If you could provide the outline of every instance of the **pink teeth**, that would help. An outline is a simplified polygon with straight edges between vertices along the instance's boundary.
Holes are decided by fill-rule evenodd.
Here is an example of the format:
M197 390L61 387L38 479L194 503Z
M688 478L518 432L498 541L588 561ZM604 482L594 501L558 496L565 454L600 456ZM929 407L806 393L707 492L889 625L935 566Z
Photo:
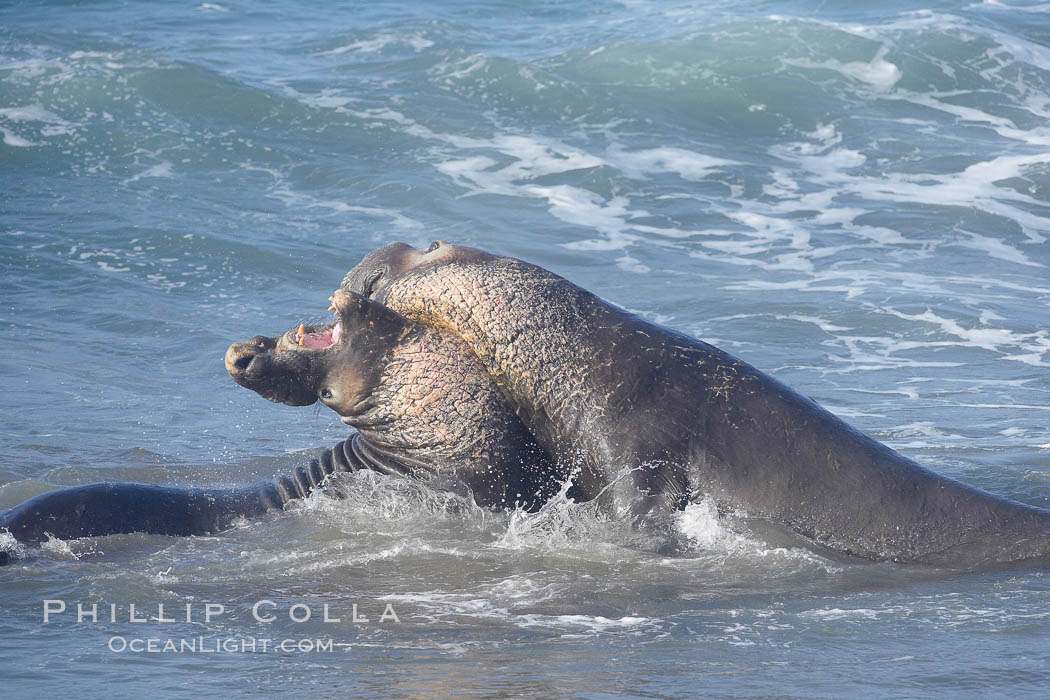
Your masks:
M337 320L332 326L319 333L314 333L307 330L305 324L300 324L292 336L298 346L311 349L323 349L339 343L343 336L344 331L341 322ZM328 299L332 302L331 310L337 310L334 295Z

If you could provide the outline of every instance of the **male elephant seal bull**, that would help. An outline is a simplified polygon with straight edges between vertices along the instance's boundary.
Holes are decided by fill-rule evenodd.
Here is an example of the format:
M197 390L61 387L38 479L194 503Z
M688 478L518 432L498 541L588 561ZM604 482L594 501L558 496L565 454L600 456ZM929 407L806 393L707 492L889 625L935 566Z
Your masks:
M279 510L291 500L306 497L332 473L363 469L435 479L438 486L470 492L481 506L536 508L558 491L565 477L509 408L480 362L459 337L408 321L379 304L340 290L332 298L337 320L319 327L300 327L277 338L258 336L229 348L224 361L232 379L271 400L294 405L310 405L319 399L359 431L309 464L276 481L229 489L196 489L132 483L98 483L47 492L0 514L0 530L7 530L20 542L36 544L51 536L64 539L136 532L181 536L211 534L226 529L237 520ZM0 551L0 565L7 562L8 554Z
M562 474L509 407L479 360L457 335L409 321L384 306L340 289L332 298L338 318L334 323L291 331L277 338L257 337L229 349L225 363L234 380L270 400L295 405L308 405L319 399L358 431L353 440L354 449L374 470L432 479L449 488L468 487L478 505L493 508L516 507L535 509L556 493L567 476Z
M643 516L708 495L721 505L781 524L828 547L870 559L925 563L958 568L1050 559L1050 511L1015 503L933 473L847 425L823 408L750 365L706 343L643 320L533 264L439 241L423 251L398 242L372 252L344 278L343 288L376 299L401 314L439 328L454 330L470 345L544 448L563 461L579 453L583 465L575 486L584 499L604 493L611 507ZM608 487L624 469L633 469L633 480L622 479Z

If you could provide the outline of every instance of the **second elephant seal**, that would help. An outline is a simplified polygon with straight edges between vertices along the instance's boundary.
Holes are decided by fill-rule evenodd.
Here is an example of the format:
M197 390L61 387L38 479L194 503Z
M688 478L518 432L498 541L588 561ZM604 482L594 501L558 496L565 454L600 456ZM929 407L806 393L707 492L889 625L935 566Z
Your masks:
M578 452L584 465L576 486L583 497L608 497L610 507L644 517L646 513L680 507L699 496L713 497L721 506L778 523L825 546L865 558L968 568L1016 562L1050 563L1050 511L1010 501L933 473L858 431L812 401L754 367L706 343L648 321L608 303L555 274L534 264L440 241L423 250L395 242L370 253L345 278L343 287L383 302L393 310L429 325L454 331L469 344L543 447L564 460ZM627 468L633 479L614 479Z

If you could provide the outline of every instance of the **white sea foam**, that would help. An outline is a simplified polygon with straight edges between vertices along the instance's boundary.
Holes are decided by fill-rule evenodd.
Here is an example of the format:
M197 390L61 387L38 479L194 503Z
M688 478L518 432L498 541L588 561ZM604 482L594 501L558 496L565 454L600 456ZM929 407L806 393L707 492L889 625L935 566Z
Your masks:
M303 95L295 91L291 91L302 103L312 107L322 109L326 108L331 109L337 109L356 101L356 98L342 94L341 90L325 88L319 94L311 95ZM291 89L286 86L282 86L286 91Z
M883 173L876 177L845 172L865 164L864 155L850 149L833 148L841 138L836 131L830 134L825 124L809 135L815 142L799 142L771 147L771 153L781 159L793 161L806 172L806 178L825 186L823 193L794 196L782 186L772 191L783 196L781 202L771 207L776 213L814 208L815 197L823 198L822 215L825 221L834 221L833 200L853 194L876 202L921 203L936 202L938 206L979 207L990 213L1016 223L1033 243L1046 241L1045 231L1050 230L1050 217L1035 214L1023 206L1041 206L1041 200L994 183L1023 176L1028 168L1050 164L1050 154L1006 155L975 163L956 173L932 174ZM1008 244L995 245L968 233L962 244L974 247L982 245L1001 259L1026 265L1034 264L1018 251L1011 252ZM893 236L877 228L867 233L875 237L892 240ZM778 178L781 184L789 179L783 171ZM864 232L862 227L853 227L854 232ZM852 207L850 213L864 213Z
M390 209L347 204L342 202L327 200L319 200L308 203L307 207L318 207L330 209L334 211L359 213L376 217L389 218L396 227L406 230L424 229L423 224L406 216L401 212Z
M975 249L986 253L991 257L1022 265L1038 267L1046 267L1041 263L1033 261L1017 248L1008 244L1001 240L973 232L959 230L966 238L954 242L958 246Z
M39 144L23 138L7 128L0 127L0 131L3 135L3 143L9 146L22 148L35 146Z
M353 540L335 536L315 546L301 543L296 552L275 552L271 549L241 552L245 566L257 571L279 569L285 576L300 576L371 565L389 560L397 566L420 556L435 554L451 558L474 558L476 554L466 549L438 546L428 542L423 537L407 536L388 546L375 546L363 548ZM374 538L388 537L393 533L369 532ZM312 508L310 517L317 517L319 511ZM361 535L359 529L352 534Z
M837 72L845 76L868 84L882 90L889 90L901 79L902 75L897 65L885 60L889 46L882 45L870 62L857 61L845 63L832 59L817 62L794 58L782 58L781 61L787 65L811 69L823 69Z
M826 320L819 317L810 316L795 314L789 315L778 315L774 317L779 320L792 320L815 325L823 331L833 335L837 332L851 330L851 327L840 326L833 324Z
M929 447L934 444L943 445L945 440L951 442L964 442L968 440L966 436L948 431L929 421L918 421L889 428L888 431L895 441L904 438L923 438L919 441L910 443L913 447Z
M666 147L628 151L619 145L610 149L606 156L605 160L615 165L627 176L642 179L646 174L667 172L676 173L686 180L700 180L714 172L721 171L727 166L739 164L733 161L711 156L680 148Z
M320 208L339 213L354 213L372 217L390 219L394 226L404 231L415 231L424 229L423 224L399 211L387 208L350 204L335 200L317 198L307 192L296 190L283 172L276 169L243 162L240 166L241 170L265 173L273 178L274 183L267 191L267 196L277 199L290 208Z
M408 35L385 34L369 39L364 39L340 46L334 49L321 52L322 55L339 55L347 53L376 53L391 45L407 45L417 53L433 46L434 42L420 35Z
M821 374L834 374L902 368L958 367L965 364L959 361L941 361L917 360L901 354L913 349L936 347L938 343L928 342L900 341L893 338L874 336L852 336L838 335L834 341L834 345L845 349L845 355L831 353L827 356L832 365L821 369ZM943 343L948 346L953 343Z
M122 184L129 184L145 178L169 178L173 177L173 164L169 161L163 161L149 167L145 170L123 181Z
M453 179L467 190L468 195L494 194L543 200L554 217L567 223L594 230L603 235L602 239L585 239L566 244L570 249L595 250L624 250L639 239L632 231L631 219L646 215L646 211L630 209L628 198L619 196L607 198L584 188L564 184L546 185L534 182L535 178L593 168L606 164L606 160L556 142L519 135L501 134L490 140L465 139L457 137L440 139L458 147L491 150L513 158L511 163L499 169L494 159L480 155L443 161L437 165L439 171ZM625 252L618 261L620 268L634 272L644 273L649 269ZM415 129L416 133L442 138L432 132Z
M572 636L615 633L635 633L652 630L660 625L660 619L638 616L608 617L599 615L520 612L518 608L548 600L551 596L547 590L538 600L531 595L510 598L500 589L507 582L497 582L494 586L467 592L426 591L415 593L390 594L377 597L380 601L413 606L415 617L434 622L455 623L457 618L478 618L504 622L520 627L546 629ZM520 586L520 577L512 577L510 581L514 587ZM531 588L536 589L535 585L528 581Z
M1004 359L1039 366L1050 366L1050 362L1043 360L1044 356L1050 358L1050 331L1040 330L1030 333L1019 333L1003 328L990 327L986 325L979 327L966 327L954 319L944 317L930 310L917 314L907 314L890 308L882 311L905 320L931 324L939 328L943 334L960 339L956 342L946 341L950 344L977 348L1002 354Z
M482 54L471 54L464 57L451 57L442 61L428 70L428 75L446 85L450 86L474 73L482 70L490 64L490 59Z
M1050 406L1046 405L1020 404L1018 403L1008 403L1004 404L998 403L977 403L961 402L954 405L966 408L999 409L1026 410L1050 411Z
M851 608L840 604L829 607L798 611L799 618L815 620L820 622L857 621L889 619L898 621L910 619L920 621L923 625L939 627L949 630L978 621L993 621L999 625L1014 622L1029 624L1050 618L1050 611L1028 607L1016 608L1009 605L992 607L988 598L975 599L955 592L949 592L925 596L911 597L907 603L884 601L877 605L859 605Z
M715 556L723 561L730 559L737 561L781 561L796 566L800 564L807 567L814 566L821 569L834 569L828 560L806 549L795 547L791 548L772 546L747 534L738 531L719 516L717 508L712 499L703 499L699 502L690 504L675 515L675 523L679 532L687 537L698 551L709 556ZM669 564L674 565L674 560L668 560ZM746 517L742 515L735 518Z
M11 121L22 122L42 122L50 124L57 124L64 125L69 123L57 115L38 104L19 107L0 108L0 117L5 118Z
M36 129L37 141L27 137L6 126L0 126L0 131L3 135L3 144L14 147L25 148L42 145L47 137L76 134L77 124L66 120L39 104L24 105L26 106L0 108L0 120L5 120L13 124L18 122L21 130L32 128Z
M1026 12L1042 14L1045 13L1050 13L1050 3L1038 4L1016 4L1001 2L1001 0L982 0L978 5L988 7L1005 10L1011 12Z

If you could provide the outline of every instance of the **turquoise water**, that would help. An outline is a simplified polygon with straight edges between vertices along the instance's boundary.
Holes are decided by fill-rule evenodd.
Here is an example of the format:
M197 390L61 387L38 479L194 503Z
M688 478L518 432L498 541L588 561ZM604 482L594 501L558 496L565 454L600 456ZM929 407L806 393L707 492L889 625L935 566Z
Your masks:
M284 0L256 3L6 3L0 7L0 367L0 509L57 486L112 479L200 485L267 479L346 435L331 411L271 405L228 381L221 360L227 344L325 317L326 297L362 254L393 239L424 245L438 238L529 259L644 316L714 343L780 378L867 432L939 472L1031 504L1050 506L1050 5L1038 2L884 2L865 10L821 2L380 3L343 8ZM800 547L768 544L742 519L719 519L704 505L686 511L679 524L695 549L671 560L626 526L564 502L535 515L487 513L453 497L370 474L343 479L346 501L320 497L217 538L172 539L140 535L53 543L0 570L0 659L5 696L151 694L315 696L468 694L589 697L1042 695L1050 678L1050 578L1042 571L960 575L928 569L830 560ZM112 651L115 638L330 640L333 650L216 653ZM100 622L77 622L71 611L43 623L44 600L100 605ZM154 617L179 611L175 622L130 623L130 603ZM273 622L255 621L252 604L273 600ZM288 618L295 604L312 609L307 623ZM226 613L204 622L207 602L225 605ZM389 604L400 621L377 622ZM351 621L354 602L370 623ZM340 622L321 621L326 602Z

